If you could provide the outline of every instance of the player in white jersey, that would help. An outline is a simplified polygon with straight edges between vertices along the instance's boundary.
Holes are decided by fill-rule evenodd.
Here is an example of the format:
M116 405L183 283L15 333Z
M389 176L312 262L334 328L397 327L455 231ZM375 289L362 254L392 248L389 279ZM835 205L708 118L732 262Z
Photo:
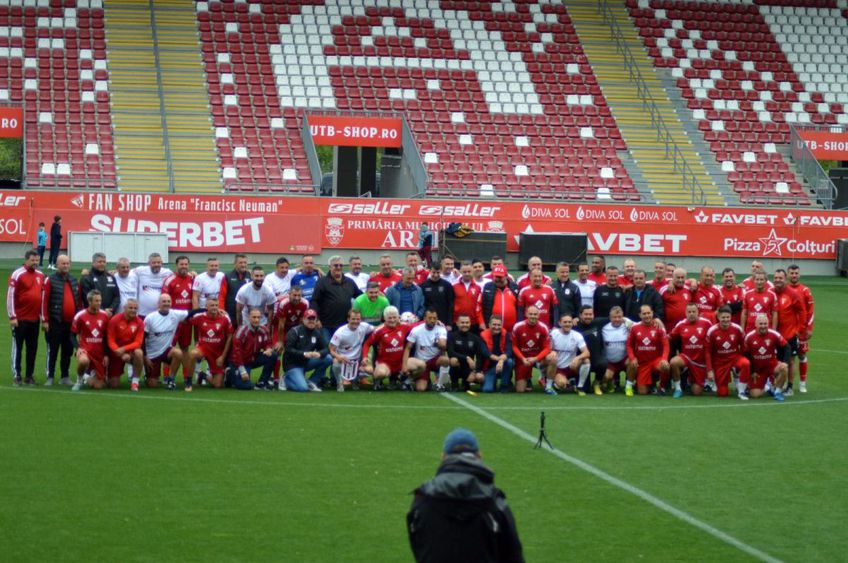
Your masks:
M556 389L564 390L571 386L581 396L585 396L585 392L582 390L590 371L590 355L582 334L572 329L573 323L573 318L571 314L565 313L559 318L559 327L551 331L551 349L557 356L556 364L550 363L547 368L546 393L555 395ZM575 386L575 378L579 378Z
M267 286L274 294L279 301L288 294L291 287L291 282L296 272L289 270L290 263L284 256L276 260L275 271L266 276L264 280L263 285Z
M610 309L609 317L610 321L601 328L601 335L607 366L604 376L604 380L608 392L614 392L615 386L614 378L619 377L622 372L626 372L627 353L626 345L633 322L625 318L621 307L615 306ZM595 381L595 394L602 394L599 382Z
M431 308L425 311L424 322L413 327L408 336L403 358L404 370L415 380L416 390L421 391L426 391L430 383L430 373L438 370L441 377L449 373L449 359L445 353L447 346L447 331L443 324L438 321L438 312Z
M157 387L162 363L167 362L170 367L170 373L166 378L166 386L172 390L176 388L175 376L183 359L183 354L181 348L173 345L176 332L179 325L189 317L191 311L171 309L171 296L167 294L161 294L158 301L157 310L147 315L144 320L145 332L144 346L147 383L148 387ZM190 378L185 378L185 391L191 391L192 387Z
M264 280L265 276L264 271L261 266L254 266L251 272L252 283L246 284L240 288L236 296L236 304L237 314L242 318L242 325L246 326L249 322L249 311L254 308L258 309L262 312L261 325L263 326L268 324L269 316L273 311L273 307L276 301L276 297L273 292L269 287L264 285Z
M597 287L597 283L594 281L587 278L590 272L588 264L580 264L578 267L578 277L575 283L580 291L581 305L594 306L594 293Z
M130 263L127 258L121 258L117 261L116 274L114 277L120 293L120 304L114 314L123 312L125 304L128 299L138 299L139 289L139 282L138 277L135 272L131 270Z
M192 288L192 309L205 308L208 299L212 298L217 300L220 293L222 284L226 276L224 273L219 271L219 262L217 258L207 258L207 271L195 276Z
M352 280L357 286L361 292L365 293L370 277L368 273L362 271L362 264L359 256L351 256L349 260L349 271L345 273L345 276Z
M171 270L163 266L163 261L161 255L157 253L151 253L148 260L148 265L136 267L133 271L137 275L139 288L138 293L139 309L138 314L143 317L157 310L158 306L158 299L161 294L163 285L166 278L173 274Z
M359 380L359 368L366 366L362 359L362 349L366 339L374 329L373 325L361 322L361 312L351 309L347 315L347 323L338 328L331 338L329 345L329 351L333 359L333 371L336 377L337 385L337 391L343 392L345 383L350 384L356 384Z

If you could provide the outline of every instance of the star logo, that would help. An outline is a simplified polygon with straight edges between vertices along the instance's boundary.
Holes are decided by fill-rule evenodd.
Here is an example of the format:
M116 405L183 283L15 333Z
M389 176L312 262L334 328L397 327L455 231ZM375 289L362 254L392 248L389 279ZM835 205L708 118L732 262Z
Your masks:
M698 214L694 216L695 219L697 223L706 223L708 219L708 217L704 212L703 210L700 210Z
M776 231L772 227L768 237L763 237L759 239L763 246L763 256L768 256L773 254L777 256L782 256L782 246L786 243L788 239L784 237L778 237Z
M789 214L785 216L783 220L786 225L793 225L796 223L797 219L793 216L791 212Z

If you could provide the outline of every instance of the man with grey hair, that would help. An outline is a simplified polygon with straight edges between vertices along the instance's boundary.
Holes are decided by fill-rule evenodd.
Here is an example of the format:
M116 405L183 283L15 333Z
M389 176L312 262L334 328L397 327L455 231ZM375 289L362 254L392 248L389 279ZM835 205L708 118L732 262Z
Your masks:
M114 312L115 314L123 312L126 304L129 299L138 300L139 282L138 277L132 269L129 260L123 256L117 261L116 270L115 281L119 291L120 301L118 308Z
M328 261L330 271L327 276L322 276L316 284L310 302L310 307L317 312L326 341L329 342L336 330L341 326L347 323L347 313L351 308L354 299L362 293L353 280L344 275L342 258L335 254Z
M423 317L424 311L424 295L422 289L414 283L416 271L410 267L406 267L403 271L401 280L390 287L386 291L386 297L391 305L397 308L401 314L409 312L415 315L419 319Z
M160 254L153 252L149 256L147 265L139 266L133 270L138 279L139 290L138 294L139 306L138 314L143 317L152 313L158 310L159 296L161 295L164 282L173 272L168 268L163 266L163 259Z
M121 300L120 292L115 277L106 270L107 256L101 252L95 252L92 257L92 266L88 273L79 279L80 300L83 308L88 307L87 295L93 290L98 290L103 301L100 309L110 316L119 311Z

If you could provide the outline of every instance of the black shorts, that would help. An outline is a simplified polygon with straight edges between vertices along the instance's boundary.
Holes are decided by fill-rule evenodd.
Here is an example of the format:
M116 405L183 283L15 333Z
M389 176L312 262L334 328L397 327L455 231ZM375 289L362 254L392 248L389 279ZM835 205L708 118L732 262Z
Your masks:
M797 335L789 339L788 340L788 344L790 348L790 357L797 357L799 354L799 340Z

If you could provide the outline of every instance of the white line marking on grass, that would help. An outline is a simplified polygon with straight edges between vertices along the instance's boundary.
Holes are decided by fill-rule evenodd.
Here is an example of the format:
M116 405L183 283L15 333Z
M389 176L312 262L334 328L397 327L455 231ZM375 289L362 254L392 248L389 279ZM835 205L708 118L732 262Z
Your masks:
M814 348L811 352L819 352L837 354L848 354L848 351L842 350L836 350L822 349Z
M792 400L781 404L768 397L762 399L746 402L738 401L722 403L716 402L709 404L671 404L658 398L659 403L652 405L617 406L611 405L559 406L554 405L514 406L486 406L490 410L538 410L542 408L549 411L635 411L648 410L652 411L708 409L737 408L778 407L798 406L848 401L848 397L806 400ZM645 400L650 401L656 399L652 397Z
M636 496L686 523L691 525L759 560L772 563L779 563L780 560L700 520L686 512L673 506L641 489L607 473L592 465L557 449L542 448L548 452L565 461L610 484ZM536 444L537 438L506 421L464 400L449 394L442 394L446 399L461 405L530 443Z

